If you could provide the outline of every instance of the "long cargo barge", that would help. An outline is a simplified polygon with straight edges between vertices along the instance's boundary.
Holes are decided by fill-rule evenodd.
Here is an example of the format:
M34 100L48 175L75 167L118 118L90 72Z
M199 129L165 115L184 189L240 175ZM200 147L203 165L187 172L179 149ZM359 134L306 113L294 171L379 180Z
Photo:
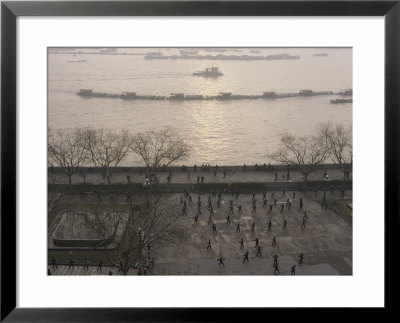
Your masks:
M183 93L171 93L170 96L148 95L142 95L135 92L124 92L120 94L101 92L96 92L91 89L81 89L76 95L86 98L96 97L105 98L110 98L128 100L172 100L176 101L189 100L234 100L269 99L273 99L297 97L306 97L330 95L334 95L334 91L323 91L303 90L293 93L277 93L273 91L268 91L258 95L252 95L234 94L230 92L219 92L218 95L210 95L212 96L194 94L186 95Z

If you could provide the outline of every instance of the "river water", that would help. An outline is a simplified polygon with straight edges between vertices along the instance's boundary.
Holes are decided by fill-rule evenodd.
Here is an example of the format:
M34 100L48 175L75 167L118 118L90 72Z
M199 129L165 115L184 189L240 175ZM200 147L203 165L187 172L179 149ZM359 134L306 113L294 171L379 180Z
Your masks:
M270 55L284 53L301 56L298 60L260 60L248 61L167 59L159 60L146 60L143 55L88 55L101 49L73 49L77 53L48 53L48 124L53 129L81 126L103 127L117 130L125 128L134 132L173 126L192 147L191 157L183 163L188 165L205 163L237 165L270 162L267 156L278 148L278 135L285 130L298 135L313 134L319 122L329 121L347 126L352 123L352 104L330 104L330 100L340 98L336 95L269 99L218 101L170 101L128 100L105 98L83 98L75 94L81 89L92 89L100 92L119 93L127 91L151 95L168 95L174 92L190 94L216 95L222 91L238 94L261 94L266 91L274 91L278 93L297 92L303 89L318 91L338 91L352 88L352 50L348 48L265 48L257 49L260 53L251 53L249 48L241 48L221 53L199 50L198 55ZM218 67L224 75L217 78L208 78L193 76L194 71L202 70L213 65ZM117 48L116 53L136 54L159 51L154 48ZM140 165L139 160L132 153L121 165ZM179 54L178 48L159 49L165 55ZM329 56L312 56L318 53L327 53ZM70 63L71 60L86 60L80 63Z

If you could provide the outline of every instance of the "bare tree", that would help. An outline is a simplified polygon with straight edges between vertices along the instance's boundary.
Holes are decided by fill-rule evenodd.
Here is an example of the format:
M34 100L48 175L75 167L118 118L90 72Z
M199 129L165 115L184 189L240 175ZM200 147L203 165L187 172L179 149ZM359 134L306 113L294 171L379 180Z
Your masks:
M183 226L179 224L179 221L182 217L182 213L177 210L175 205L168 205L168 202L159 194L155 194L150 197L150 205L146 210L146 211L138 215L138 229L141 233L141 238L142 248L149 245L172 245L184 241L188 238L187 231Z
M352 168L353 151L352 150L352 127L345 128L343 125L339 124L334 125L330 122L320 124L319 134L322 139L326 138L329 146L330 154L330 158L334 164L338 165L344 175L344 178L348 178Z
M178 135L174 129L170 127L167 127L158 131L149 131L142 133L138 133L134 138L132 148L133 152L137 153L141 157L148 169L155 173L163 166L168 166L175 162L186 158L189 156L190 148L188 144Z
M315 170L316 166L326 161L329 156L329 149L326 138L323 138L319 136L309 136L297 137L288 133L284 133L280 135L280 146L277 151L269 156L272 159L283 164L296 166L304 176L304 181L307 182L308 175Z
M95 166L103 168L104 174L107 178L108 184L111 184L110 179L111 174L110 172L110 168L115 167L125 158L131 147L132 142L132 138L129 132L124 129L119 133L101 128L102 129L91 129L87 130L88 145L87 146L92 161Z
M86 146L87 142L86 131L80 128L75 128L73 129L62 129L52 132L49 128L48 137L48 162L50 166L59 166L64 174L68 176L69 184L70 186L72 183L72 176L78 172L78 167L89 161Z
M186 240L188 236L187 231L180 225L178 220L181 218L181 213L177 212L174 206L168 206L158 193L151 197L150 207L144 209L143 211L137 212L133 206L128 214L128 219L124 221L123 217L126 216L127 212L107 209L106 205L97 198L97 202L88 213L85 221L87 226L96 231L103 241L98 247L105 247L109 261L114 267L119 269L126 276L130 269L135 267L136 262L144 262L143 255L143 251L147 246L160 245L172 245ZM118 236L118 228L122 223L126 223L125 230L123 236ZM114 248L110 249L112 243ZM108 239L112 236L112 240Z

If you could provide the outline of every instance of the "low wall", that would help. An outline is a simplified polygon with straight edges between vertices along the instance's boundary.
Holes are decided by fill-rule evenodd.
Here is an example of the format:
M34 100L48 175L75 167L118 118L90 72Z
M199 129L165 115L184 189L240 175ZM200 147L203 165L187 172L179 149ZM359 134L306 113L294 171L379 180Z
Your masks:
M221 172L225 169L235 171L265 171L269 172L282 171L294 171L299 170L299 167L292 165L263 165L259 164L256 169L255 165L246 165L246 168L242 165L218 165L218 171ZM111 173L134 173L145 172L146 168L145 166L141 167L138 166L134 167L128 167L122 166L120 167L111 168ZM186 166L183 169L182 166L167 166L169 167L161 168L161 172L166 172L187 171L194 172L194 166ZM100 167L77 167L76 169L78 173L100 173L105 170ZM315 166L315 170L320 170L339 169L338 165L332 164L321 164ZM47 171L51 174L55 174L62 173L62 168L50 166ZM209 171L211 172L215 170L215 165L211 165L207 170L206 168L202 169L201 165L197 165L197 172L205 171Z

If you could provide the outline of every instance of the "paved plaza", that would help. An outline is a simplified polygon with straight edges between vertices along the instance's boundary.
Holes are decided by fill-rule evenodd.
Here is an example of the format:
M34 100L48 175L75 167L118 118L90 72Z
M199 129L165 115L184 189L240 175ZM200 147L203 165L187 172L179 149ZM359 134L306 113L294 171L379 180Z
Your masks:
M188 207L187 216L183 215L181 220L191 232L191 238L187 243L174 247L158 247L153 251L154 263L153 274L160 275L270 275L274 274L273 261L273 256L278 255L279 270L281 275L289 275L292 266L296 265L296 275L352 275L352 227L335 213L329 210L322 210L320 204L314 201L315 194L301 195L296 191L296 199L292 201L292 192L288 192L284 197L281 192L274 192L278 201L272 213L268 215L268 208L264 208L262 194L256 194L256 213L252 212L252 194L241 194L237 200L230 194L223 194L220 208L215 207L217 198L213 198L212 202L215 214L212 218L217 230L217 234L213 233L212 225L209 224L209 213L206 207L209 195L201 195L202 205L202 214L195 225L193 218L197 212L197 195L192 196L193 202ZM230 216L231 224L227 226L227 218L229 211L230 199L234 200L234 214ZM256 256L255 239L258 237L261 248L261 257ZM170 197L170 203L176 203L179 210L179 194ZM304 253L304 262L301 266L297 265L300 253ZM302 228L304 209L307 213L306 227ZM292 202L291 210L287 210L286 201L288 197ZM243 262L245 251L249 251L249 262ZM299 196L303 197L303 210L299 209ZM218 260L222 255L225 266L218 266ZM271 193L267 193L267 203L272 202ZM244 249L240 248L239 242L242 237L244 241ZM276 236L276 247L272 246L272 237ZM242 205L243 213L239 214L237 205ZM267 231L269 219L272 223L271 231ZM287 230L282 229L285 218L287 222ZM211 243L212 249L207 250L208 239ZM279 212L282 204L286 205L283 212ZM240 226L240 232L236 232L238 222ZM252 232L253 221L256 225Z
M189 240L174 246L164 246L154 245L151 250L151 256L154 260L152 275L274 275L273 256L278 254L279 275L290 275L292 266L296 264L295 275L352 275L352 227L335 212L321 208L320 201L323 197L323 192L307 192L295 192L295 198L292 191L286 192L274 192L277 201L272 213L268 213L269 207L263 207L263 193L255 193L255 213L252 208L252 193L239 194L238 199L230 194L221 194L221 202L218 208L218 194L210 200L215 214L211 216L212 223L209 223L208 194L190 193L192 202L182 194L164 194L165 202L179 213L182 213L181 196L187 205L186 215L182 215L178 221L188 230ZM69 269L63 265L51 273L55 275L96 275L100 274L107 275L109 270L96 271L96 266L86 270L80 267ZM85 202L85 198L78 195L68 196L68 203ZM194 218L198 211L198 195L201 199L201 214L198 218L198 223L194 225ZM340 198L340 192L327 192L326 199ZM233 212L230 216L231 224L226 224L231 199L233 202ZM256 254L255 241L258 237L261 248L261 256ZM272 192L266 192L267 205L273 203ZM123 195L113 199L113 203L125 203ZM249 251L249 262L243 262L245 251ZM302 227L304 211L308 212L304 228ZM304 255L303 265L298 264L300 253ZM222 256L224 265L219 266L217 260ZM276 236L276 246L272 246L272 237ZM245 247L241 249L239 242L243 238ZM303 209L299 207L300 196L303 200ZM217 233L213 233L212 222L216 227ZM268 221L271 221L271 231L268 231ZM137 274L137 270L131 270L128 274ZM287 230L283 229L285 219L287 223ZM239 205L242 205L242 214L239 214ZM209 239L211 243L211 249L207 250ZM237 232L237 224L240 224L240 232ZM115 274L119 274L115 268L111 270ZM288 209L288 198L292 207ZM345 195L352 195L349 190ZM255 224L253 232L251 226Z

